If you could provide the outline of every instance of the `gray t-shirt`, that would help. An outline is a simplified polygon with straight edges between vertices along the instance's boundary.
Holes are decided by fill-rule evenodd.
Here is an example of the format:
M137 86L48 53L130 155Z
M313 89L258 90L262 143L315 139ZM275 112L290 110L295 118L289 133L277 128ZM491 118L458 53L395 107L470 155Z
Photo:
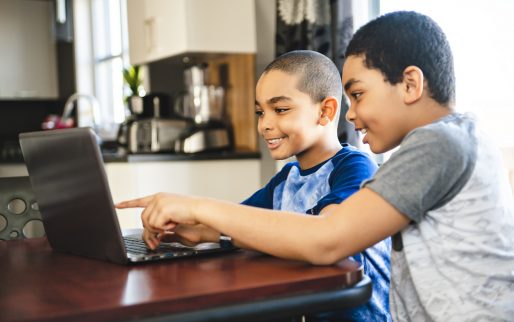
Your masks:
M401 232L404 250L392 252L391 262L392 266L390 296L391 313L395 321L514 321L514 203L499 152L482 132L477 130L473 118L459 114L451 114L443 119L412 131L403 140L400 148L379 170L373 178L362 185L379 194L403 214L412 219L412 223Z

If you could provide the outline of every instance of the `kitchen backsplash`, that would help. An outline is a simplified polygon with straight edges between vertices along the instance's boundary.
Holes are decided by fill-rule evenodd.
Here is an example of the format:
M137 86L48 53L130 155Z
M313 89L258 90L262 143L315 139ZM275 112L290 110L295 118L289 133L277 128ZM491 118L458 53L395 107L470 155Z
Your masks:
M19 133L33 131L41 130L41 124L49 114L61 114L64 106L64 101L58 100L0 100L0 162L19 162L23 160L19 148L18 137Z

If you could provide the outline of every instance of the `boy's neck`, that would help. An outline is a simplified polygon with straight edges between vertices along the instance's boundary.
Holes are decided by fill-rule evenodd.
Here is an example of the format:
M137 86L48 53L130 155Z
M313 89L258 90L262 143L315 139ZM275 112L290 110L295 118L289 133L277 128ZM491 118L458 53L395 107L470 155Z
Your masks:
M334 156L340 151L342 147L336 135L333 135L327 138L321 142L323 143L316 144L306 151L296 155L296 157L302 170L309 169L328 160Z
M436 121L452 113L453 113L453 109L449 107L440 104L430 99L424 106L418 106L418 108L413 110L410 118L411 122L410 121L412 129L427 125Z

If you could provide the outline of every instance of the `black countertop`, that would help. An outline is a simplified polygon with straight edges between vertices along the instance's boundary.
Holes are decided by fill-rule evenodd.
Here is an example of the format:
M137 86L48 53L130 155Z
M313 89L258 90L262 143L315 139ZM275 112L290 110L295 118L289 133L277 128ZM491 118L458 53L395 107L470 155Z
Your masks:
M261 156L259 152L241 151L227 151L205 152L191 154L169 153L157 153L135 154L128 154L123 152L109 151L103 151L103 158L105 163L114 162L150 162L173 161L194 161L207 160L211 161L216 160L247 159L260 159Z

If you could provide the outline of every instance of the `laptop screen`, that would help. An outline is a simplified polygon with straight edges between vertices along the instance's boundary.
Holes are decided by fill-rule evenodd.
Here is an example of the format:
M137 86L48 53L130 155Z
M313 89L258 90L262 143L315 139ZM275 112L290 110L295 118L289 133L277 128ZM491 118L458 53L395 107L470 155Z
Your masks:
M38 202L48 240L54 249L75 254L122 263L127 261L119 226L95 133L89 128L75 128L69 129L24 133L20 134L20 144L35 195Z

